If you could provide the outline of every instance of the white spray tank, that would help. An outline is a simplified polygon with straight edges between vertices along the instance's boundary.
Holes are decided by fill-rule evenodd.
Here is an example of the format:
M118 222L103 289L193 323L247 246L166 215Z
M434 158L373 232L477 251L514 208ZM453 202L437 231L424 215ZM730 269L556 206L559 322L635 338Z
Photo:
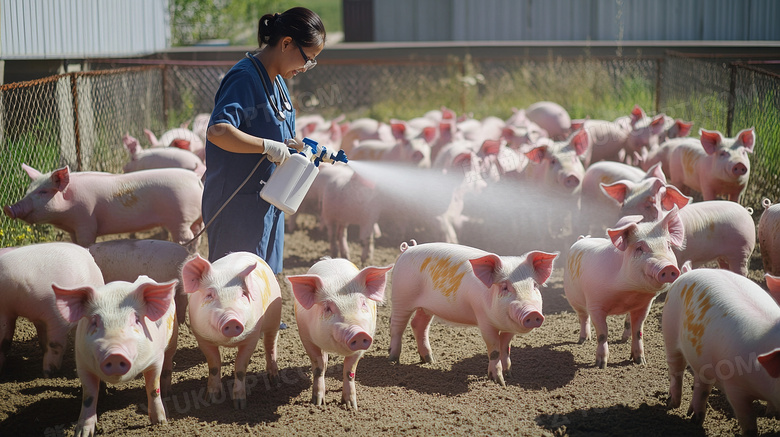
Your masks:
M330 154L325 147L318 146L317 142L309 138L303 138L304 147L301 152L295 152L281 165L277 167L263 187L260 193L260 197L288 214L294 214L311 186L319 171L318 167L321 161L333 163L337 161L347 163L348 160L343 150L339 150L337 154Z

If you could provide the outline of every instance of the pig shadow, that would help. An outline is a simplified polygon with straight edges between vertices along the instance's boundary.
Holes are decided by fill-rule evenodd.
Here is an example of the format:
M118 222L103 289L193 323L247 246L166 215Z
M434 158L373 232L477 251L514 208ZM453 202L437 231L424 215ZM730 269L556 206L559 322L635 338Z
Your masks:
M402 364L391 364L386 357L368 356L361 359L360 368L364 376L357 375L361 384L376 387L405 387L424 394L435 394L449 396L454 396L468 392L469 381L476 375L487 378L488 358L486 354L478 354L453 363L451 368L446 370L433 368L429 365L416 363L407 365L402 357ZM512 375L505 378L506 385L530 390L551 390L565 386L574 379L576 372L574 357L570 352L553 350L548 345L543 347L513 348L510 355L512 363Z
M71 429L79 417L81 404L81 386L77 388L58 388L66 396L48 397L16 410L0 423L0 435L66 435L65 430ZM34 395L40 394L51 389L51 387L36 387L35 389L25 390L25 394ZM52 429L56 433L51 433Z
M0 377L0 382L29 382L38 379L44 379L43 366L43 352L40 346L37 338L24 341L14 341L6 355L6 359ZM74 350L73 347L73 339L69 338L68 343L65 349L62 363L59 370L54 373L53 377L62 377L70 379L77 378Z
M539 415L535 418L537 425L557 435L581 436L608 435L654 436L665 435L706 436L703 428L681 417L668 413L664 405L649 405L644 403L637 408L620 405L602 408L575 409L567 412Z
M212 401L207 398L207 378L185 380L174 384L170 395L162 397L169 419L194 417L200 421L252 425L264 422L275 422L281 417L277 412L279 406L288 404L306 390L310 388L310 378L306 373L307 368L298 366L279 369L279 383L273 383L269 380L267 372L248 373L246 377L247 391L247 407L242 410L234 409L232 395L233 378L223 376L222 381L223 394ZM139 412L146 414L146 402L139 404Z

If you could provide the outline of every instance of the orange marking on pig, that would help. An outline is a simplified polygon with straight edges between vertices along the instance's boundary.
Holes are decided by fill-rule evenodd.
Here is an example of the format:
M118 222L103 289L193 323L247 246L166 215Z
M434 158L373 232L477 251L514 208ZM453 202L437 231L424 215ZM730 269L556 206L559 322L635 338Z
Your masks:
M256 268L252 273L259 278L262 282L262 286L260 288L260 298L264 312L268 307L271 296L271 287L269 278L265 269Z
M114 193L113 197L119 201L123 206L127 208L131 208L139 202L139 198L135 194L135 189L132 187L126 187Z
M575 252L571 254L568 260L567 266L571 279L576 281L580 278L582 271L581 263L584 253L580 251L581 252Z
M167 321L167 324L168 332L171 332L172 330L175 318L175 312L172 312Z
M695 150L684 148L682 152L682 162L684 170L684 175L687 177L693 177L695 174L695 168L697 165L700 156Z
M448 258L440 258L436 259L429 257L422 262L420 269L421 272L427 271L433 283L434 288L440 292L450 300L455 300L455 294L459 288L463 277L466 272L465 270L458 273L462 265L454 263Z
M686 333L686 338L694 348L698 356L701 356L703 344L700 341L709 322L709 317L707 317L707 313L712 306L709 296L706 293L709 288L697 288L698 284L695 283L691 285L683 287L681 295L684 307L684 314L683 327Z

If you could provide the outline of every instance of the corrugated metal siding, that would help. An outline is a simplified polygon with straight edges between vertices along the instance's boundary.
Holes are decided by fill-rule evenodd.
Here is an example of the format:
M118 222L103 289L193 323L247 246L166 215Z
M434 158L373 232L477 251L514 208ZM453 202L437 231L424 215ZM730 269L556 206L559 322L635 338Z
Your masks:
M416 0L373 0L375 41L451 41L530 40L602 40L606 41L705 40L780 40L780 1L774 0Z
M127 56L154 53L168 48L170 37L168 10L168 0L0 0L0 59L43 59L82 58L112 56Z

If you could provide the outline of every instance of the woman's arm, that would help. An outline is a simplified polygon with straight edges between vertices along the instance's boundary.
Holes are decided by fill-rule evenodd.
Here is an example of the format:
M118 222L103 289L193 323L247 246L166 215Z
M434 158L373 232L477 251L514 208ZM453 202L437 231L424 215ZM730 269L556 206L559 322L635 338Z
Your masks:
M207 140L224 150L235 153L265 153L265 146L263 138L253 136L241 131L234 126L228 123L218 123L209 127L207 131Z

